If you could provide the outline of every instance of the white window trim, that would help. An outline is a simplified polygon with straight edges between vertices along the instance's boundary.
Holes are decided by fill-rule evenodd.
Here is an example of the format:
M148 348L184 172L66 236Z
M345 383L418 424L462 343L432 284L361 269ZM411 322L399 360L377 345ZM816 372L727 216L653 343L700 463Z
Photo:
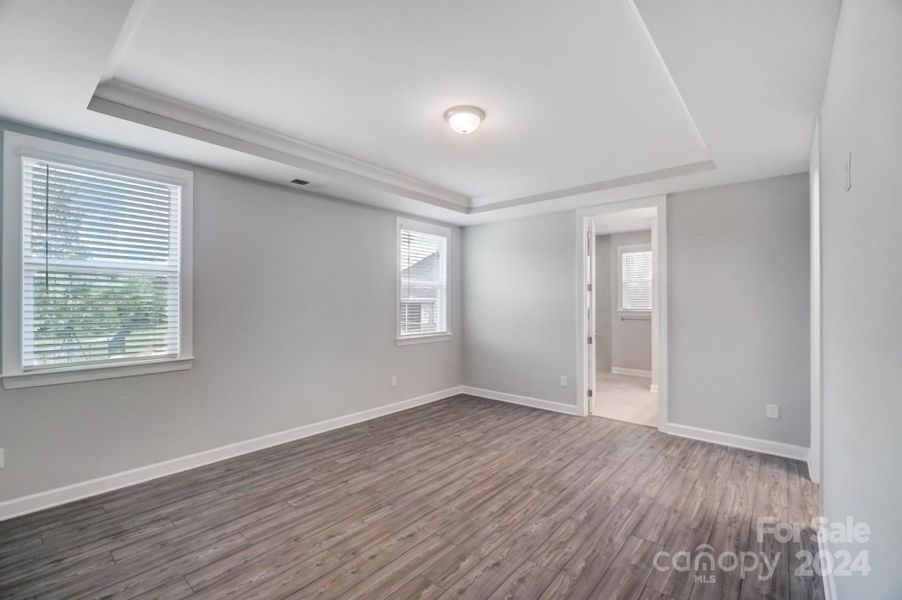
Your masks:
M634 244L630 245L622 245L617 247L617 313L624 316L634 316L640 318L651 319L651 309L647 310L628 309L623 307L623 275L622 271L623 267L623 254L633 252L652 252L652 248L651 244Z
M0 361L3 386L8 389L123 377L190 369L193 361L193 172L112 153L5 130L3 137L2 276L0 323ZM58 161L91 168L114 168L124 173L182 186L180 210L180 296L179 355L173 358L140 360L106 365L95 364L28 371L23 370L22 351L22 323L23 289L21 161L23 155L36 158Z
M395 257L394 269L396 276L396 299L395 306L396 328L395 341L398 346L436 342L449 341L452 337L451 304L451 271L450 267L451 245L451 230L446 227L398 216L396 224ZM446 298L446 332L406 335L401 335L401 319L400 315L401 299L401 273L399 267L401 263L400 246L402 229L410 229L424 233L446 237L447 267Z

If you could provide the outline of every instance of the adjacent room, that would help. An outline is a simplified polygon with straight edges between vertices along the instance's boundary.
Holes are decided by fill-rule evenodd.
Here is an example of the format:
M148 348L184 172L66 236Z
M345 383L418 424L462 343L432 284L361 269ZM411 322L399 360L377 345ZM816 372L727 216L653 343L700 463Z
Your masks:
M902 597L898 556L902 407L890 379L902 362L902 278L891 265L902 249L902 7L897 0L496 0L479 2L274 0L0 0L0 599L142 600L895 600Z
M603 213L592 217L594 233L594 279L589 287L589 301L594 308L594 328L590 322L590 330L594 331L595 379L589 414L657 428L658 424L658 387L653 369L653 354L657 356L657 336L652 333L658 315L652 315L658 304L655 298L656 285L652 241L652 227L658 227L655 207Z

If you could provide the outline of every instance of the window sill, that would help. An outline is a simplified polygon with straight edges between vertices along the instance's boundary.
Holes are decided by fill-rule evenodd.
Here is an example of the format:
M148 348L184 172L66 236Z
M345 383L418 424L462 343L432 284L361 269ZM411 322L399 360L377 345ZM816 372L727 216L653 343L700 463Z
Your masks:
M445 333L443 334L435 334L427 335L402 337L396 338L396 345L401 346L426 343L451 341L451 333Z
M89 381L186 370L190 369L193 363L193 357L163 360L98 366L77 367L65 369L36 371L1 376L4 389L13 389Z
M618 310L617 315L623 320L651 320L651 311L622 310Z

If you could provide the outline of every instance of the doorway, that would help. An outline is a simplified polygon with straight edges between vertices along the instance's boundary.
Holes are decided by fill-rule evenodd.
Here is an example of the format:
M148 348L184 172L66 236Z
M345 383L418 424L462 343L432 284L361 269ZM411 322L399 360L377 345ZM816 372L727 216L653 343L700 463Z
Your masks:
M580 211L578 219L583 241L582 265L584 293L580 308L583 322L581 344L584 348L582 368L586 392L583 413L658 428L666 424L666 353L661 350L666 347L666 210L665 197L608 204Z

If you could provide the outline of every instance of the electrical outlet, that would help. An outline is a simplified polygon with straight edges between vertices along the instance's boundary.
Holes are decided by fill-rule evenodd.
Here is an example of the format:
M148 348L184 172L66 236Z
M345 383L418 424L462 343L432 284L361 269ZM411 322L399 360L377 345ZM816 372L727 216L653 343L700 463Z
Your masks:
M5 456L4 449L0 447L0 469L5 468Z
M560 386L563 387L567 387L568 385L568 383L567 376L561 376L560 379Z
M766 407L766 416L771 419L780 419L780 413L779 406L774 404L767 404Z
M392 375L391 378L391 384L394 388L395 387L398 385L398 376L396 375Z

